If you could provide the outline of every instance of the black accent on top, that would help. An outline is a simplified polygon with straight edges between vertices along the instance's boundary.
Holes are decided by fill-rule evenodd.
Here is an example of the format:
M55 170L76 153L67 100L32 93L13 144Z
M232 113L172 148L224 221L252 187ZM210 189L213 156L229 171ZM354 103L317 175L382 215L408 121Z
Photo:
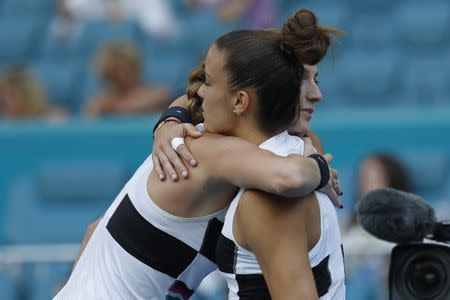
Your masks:
M216 250L217 258L216 256L217 263L219 270L225 273L229 273L231 274L235 273L235 266L237 250L235 243L226 237L222 233L217 242Z
M216 218L212 218L209 222L207 227L202 245L200 249L200 253L214 263L216 263L216 246L224 224Z
M330 256L329 255L323 259L319 264L312 268L312 270L316 286L317 292L319 297L321 297L327 293L332 283L331 276L329 269L329 260Z
M238 293L239 299L246 300L270 300L271 298L268 287L262 274L236 274L236 279L239 288Z
M172 277L176 278L190 265L197 255L197 251L173 236L157 228L142 217L133 205L128 195L127 194L121 202L110 219L106 227L111 235L120 246L131 255L148 266Z

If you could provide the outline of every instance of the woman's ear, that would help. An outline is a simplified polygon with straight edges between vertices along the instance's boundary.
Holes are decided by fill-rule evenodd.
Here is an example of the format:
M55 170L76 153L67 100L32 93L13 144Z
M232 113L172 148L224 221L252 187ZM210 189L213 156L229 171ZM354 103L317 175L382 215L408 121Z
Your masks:
M248 111L252 104L253 97L252 96L248 91L241 90L237 92L236 93L234 99L233 97L233 102L232 104L233 108L233 112L237 115L239 115Z

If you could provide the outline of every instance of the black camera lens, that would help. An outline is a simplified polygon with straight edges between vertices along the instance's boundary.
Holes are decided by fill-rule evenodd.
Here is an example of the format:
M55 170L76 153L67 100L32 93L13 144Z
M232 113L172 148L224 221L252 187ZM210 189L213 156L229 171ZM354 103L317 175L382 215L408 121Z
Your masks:
M419 256L412 260L406 270L405 279L407 288L410 292L413 295L419 299L431 299L439 295L445 287L447 280L447 276L443 262L435 257L427 256Z

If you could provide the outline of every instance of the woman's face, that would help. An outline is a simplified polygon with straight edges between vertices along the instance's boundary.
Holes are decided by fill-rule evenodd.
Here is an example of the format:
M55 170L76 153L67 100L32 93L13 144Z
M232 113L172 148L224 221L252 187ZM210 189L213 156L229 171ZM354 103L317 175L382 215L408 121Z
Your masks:
M228 82L228 76L224 69L226 60L223 52L213 45L208 52L205 62L205 81L198 91L198 95L203 99L202 109L203 109L204 122L205 130L210 132L226 134L232 131L236 122L236 116L233 112L232 100L233 94L229 89Z
M303 77L301 81L300 104L300 114L298 119L296 123L290 128L289 132L301 135L303 135L307 133L311 130L310 123L314 109L315 104L322 100L322 95L318 85L318 70L316 66L304 65L304 72Z

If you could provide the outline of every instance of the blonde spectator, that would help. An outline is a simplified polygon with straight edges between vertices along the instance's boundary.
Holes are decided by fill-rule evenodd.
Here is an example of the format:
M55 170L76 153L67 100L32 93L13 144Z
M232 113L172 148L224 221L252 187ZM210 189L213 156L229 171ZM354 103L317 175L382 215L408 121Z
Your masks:
M38 81L24 67L14 66L6 70L0 79L0 114L2 118L10 119L33 118L45 117L49 110L46 94Z
M96 72L104 84L105 89L91 99L86 108L86 114L89 116L112 115L124 115L153 112L166 107L169 96L169 92L168 88L161 86L144 86L141 81L141 58L138 49L132 44L125 42L110 42L101 49L96 56L95 61L95 66Z

